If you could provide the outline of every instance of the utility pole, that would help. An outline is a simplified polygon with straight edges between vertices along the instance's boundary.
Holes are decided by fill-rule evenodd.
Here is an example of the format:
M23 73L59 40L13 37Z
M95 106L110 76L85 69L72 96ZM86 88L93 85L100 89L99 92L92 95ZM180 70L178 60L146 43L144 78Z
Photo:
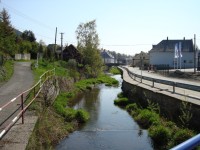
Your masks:
M63 60L63 34L65 34L61 32L60 35L61 33L61 60Z
M57 26L56 28L55 36L55 40L54 51L53 58L55 58L56 50L56 45L57 33Z
M196 74L196 34L194 34L194 74Z

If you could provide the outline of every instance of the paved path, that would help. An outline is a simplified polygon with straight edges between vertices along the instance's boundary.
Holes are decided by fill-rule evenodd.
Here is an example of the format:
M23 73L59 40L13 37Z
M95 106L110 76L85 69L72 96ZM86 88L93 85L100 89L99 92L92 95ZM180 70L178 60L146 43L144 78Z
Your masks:
M33 85L33 75L30 67L31 63L32 62L15 62L14 71L14 73L11 79L6 83L0 86L0 107L24 91L29 88ZM25 149L29 139L29 137L31 133L34 128L35 123L37 120L37 118L33 113L27 112L25 114L25 124L21 125L21 119L17 122L0 142L0 149L8 149L12 150L13 149L17 150L21 150ZM2 131L12 118L5 122L4 123L5 118L7 118L10 113L18 107L20 103L20 99L17 99L16 101L1 111L0 112L0 122L1 126L0 127L0 131Z
M154 84L154 88L152 88L152 82L143 79L141 84L141 80L140 78L136 78L136 80L133 80L128 74L124 75L125 80L129 82L137 85L142 86L149 89L150 88L155 91L169 95L173 97L175 97L182 100L189 101L195 104L200 105L200 92L193 91L175 87L175 93L173 93L173 87L171 86L158 83L156 83ZM177 82L200 86L200 82L198 81L190 81L185 79L181 79L166 77L152 72L144 71L139 70L139 68L127 67L130 71L136 74L148 77L165 80ZM125 70L124 72L126 72Z

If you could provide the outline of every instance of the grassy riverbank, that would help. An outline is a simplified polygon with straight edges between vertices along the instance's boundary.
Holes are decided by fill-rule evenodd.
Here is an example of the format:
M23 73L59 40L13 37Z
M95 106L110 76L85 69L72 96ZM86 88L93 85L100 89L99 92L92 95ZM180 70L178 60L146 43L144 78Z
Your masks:
M134 119L140 126L140 127L144 129L148 129L149 135L151 137L155 149L163 149L163 150L172 148L173 147L194 136L195 132L185 127L178 126L177 124L166 119L160 116L159 111L159 106L149 101L148 107L146 108L142 108L142 107L137 105L137 104L130 101L121 93L118 95L118 99L115 100L114 103L115 104L126 109Z
M3 82L7 81L12 77L14 70L14 61L10 60L8 60L8 62L7 60L3 66L0 66L0 83Z
M58 82L60 89L60 93L55 100L53 104L48 107L45 106L44 101L41 97L35 101L32 105L30 109L35 110L39 118L36 125L28 144L27 149L53 149L57 145L60 140L67 136L72 132L77 129L80 125L84 123L89 119L89 115L86 111L81 109L75 110L69 106L70 103L77 94L86 90L91 90L94 84L104 83L110 86L113 85L118 85L118 81L110 77L103 74L97 78L83 79L77 82L76 82L69 76L69 72L66 67L66 63L60 61L53 64L46 62L40 62L39 67L34 69L35 79L39 79L39 76L47 70L52 69L56 66L56 74Z

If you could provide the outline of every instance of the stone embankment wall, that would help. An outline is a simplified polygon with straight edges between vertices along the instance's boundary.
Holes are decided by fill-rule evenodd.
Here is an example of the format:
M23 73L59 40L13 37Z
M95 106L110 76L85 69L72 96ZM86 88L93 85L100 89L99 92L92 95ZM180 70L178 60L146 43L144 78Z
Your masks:
M179 120L179 116L181 115L181 109L184 101L187 102L187 98L186 97L175 94L157 89L151 87L135 81L130 78L125 70L122 69L123 73L123 78L122 89L123 91L129 99L135 102L143 107L147 107L148 104L148 100L155 104L159 104L160 110L161 115L167 118L176 122ZM200 116L199 118L200 112L200 107L199 105L188 102L191 107L190 111L192 114L192 118L190 121L190 127L196 129L196 130L200 130L199 125L200 127Z

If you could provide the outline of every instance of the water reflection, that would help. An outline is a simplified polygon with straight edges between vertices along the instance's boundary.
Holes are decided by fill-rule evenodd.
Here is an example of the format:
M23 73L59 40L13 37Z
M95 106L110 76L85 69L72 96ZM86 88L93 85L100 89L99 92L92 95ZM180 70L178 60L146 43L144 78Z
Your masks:
M114 105L113 102L119 92L121 92L121 87L108 87L101 85L96 87L91 91L78 96L75 100L77 102L72 105L76 109L82 108L86 110L90 113L90 119L80 130L70 134L68 138L64 139L55 149L63 150L67 149L71 150L88 149L95 150L93 149L101 150L99 149L108 150L106 149L113 150L119 150L124 149L128 150L137 149L135 150L142 149L152 149L150 141L146 130L142 130L127 112ZM122 81L120 76L114 76L121 82Z

